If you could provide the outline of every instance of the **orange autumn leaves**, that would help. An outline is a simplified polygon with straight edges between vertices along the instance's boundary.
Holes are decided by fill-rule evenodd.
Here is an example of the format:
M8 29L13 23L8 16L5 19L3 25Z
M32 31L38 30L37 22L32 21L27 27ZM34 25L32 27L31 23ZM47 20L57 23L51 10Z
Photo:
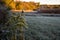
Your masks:
M39 3L31 2L23 2L19 1L19 6L18 4L17 7L19 8L16 8L16 5L18 2L14 2L13 0L6 0L5 3L6 1L6 5L11 7L13 11L14 10L23 10L21 9L26 10L31 10L36 9L40 7L40 4Z

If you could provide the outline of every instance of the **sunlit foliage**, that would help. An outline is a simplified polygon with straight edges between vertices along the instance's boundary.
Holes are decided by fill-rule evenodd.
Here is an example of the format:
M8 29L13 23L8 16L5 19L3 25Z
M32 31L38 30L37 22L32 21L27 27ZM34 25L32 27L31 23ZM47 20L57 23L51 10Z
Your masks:
M13 0L7 0L5 1L7 5L11 6L14 11L15 9L18 10L23 10L21 9L27 10L31 10L36 9L40 7L40 4L39 3L31 2L23 2L19 1L19 4L18 6L17 4L18 8L16 8L16 5L18 2L14 2Z

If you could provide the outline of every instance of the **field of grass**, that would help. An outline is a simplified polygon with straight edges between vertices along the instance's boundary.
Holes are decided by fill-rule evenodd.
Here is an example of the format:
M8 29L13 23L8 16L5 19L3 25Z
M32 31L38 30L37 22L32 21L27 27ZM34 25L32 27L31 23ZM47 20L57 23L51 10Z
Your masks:
M26 20L28 24L28 29L25 30L25 39L28 40L60 40L60 17L47 17L39 16L41 17L35 16L37 17L33 16L25 16Z

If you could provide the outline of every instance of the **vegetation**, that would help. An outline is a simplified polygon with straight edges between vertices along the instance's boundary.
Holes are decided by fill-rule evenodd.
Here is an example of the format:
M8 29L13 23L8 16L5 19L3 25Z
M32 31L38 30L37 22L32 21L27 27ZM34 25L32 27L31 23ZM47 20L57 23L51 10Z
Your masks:
M6 5L5 3L4 5L5 1L3 0L1 1L0 2L0 9L1 7L0 11L1 9L0 16L1 14L0 23L0 32L1 32L0 36L0 40L24 40L24 34L23 36L24 27L28 26L27 25L24 18L24 14L22 13L23 14L17 13L19 14L14 13L10 13L11 14L13 15L9 15L9 13L10 12L8 12L11 8L11 7ZM15 14L16 14L16 15L15 16ZM2 22L1 23L1 21L2 21ZM1 27L1 25L2 25L2 26Z
M8 29L11 33L12 35L11 40L24 40L24 36L23 31L24 31L24 27L27 27L27 25L25 21L24 16L21 16L25 14L18 14L20 13L17 14L13 13L11 17L10 19L9 17L9 21L4 25L8 25L8 24L10 25L6 27L10 27ZM17 16L16 17L16 15L17 15Z
M26 35L25 40L60 40L60 17L51 17L39 16L26 16L27 22L29 27L28 28L25 33L25 37Z
M36 9L41 6L40 5L39 3L31 2L24 2L18 1L20 2L14 2L14 0L7 0L5 1L8 6L8 3L10 7L11 6L13 10L17 10L15 9L19 10L23 10L21 9L27 10L31 10ZM18 8L16 8L16 4L19 3Z
M4 28L9 28L5 26L5 24L8 20L8 15L9 15L8 11L11 9L5 5L7 4L3 1L5 0L0 0L0 40L7 40L7 39L9 35L9 31L8 33L7 29ZM7 36L7 37L6 38L6 36Z

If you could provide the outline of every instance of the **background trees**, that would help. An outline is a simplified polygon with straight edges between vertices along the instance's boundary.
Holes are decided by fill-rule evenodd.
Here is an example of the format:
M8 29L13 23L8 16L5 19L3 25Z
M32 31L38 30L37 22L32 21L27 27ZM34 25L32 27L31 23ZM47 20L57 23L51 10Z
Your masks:
M13 0L6 0L5 3L6 1L6 5L8 5L12 7L12 10L23 10L21 9L27 10L31 10L36 9L41 6L40 5L39 3L31 2L20 2L22 1L17 2ZM18 5L17 7L16 9L16 5Z

